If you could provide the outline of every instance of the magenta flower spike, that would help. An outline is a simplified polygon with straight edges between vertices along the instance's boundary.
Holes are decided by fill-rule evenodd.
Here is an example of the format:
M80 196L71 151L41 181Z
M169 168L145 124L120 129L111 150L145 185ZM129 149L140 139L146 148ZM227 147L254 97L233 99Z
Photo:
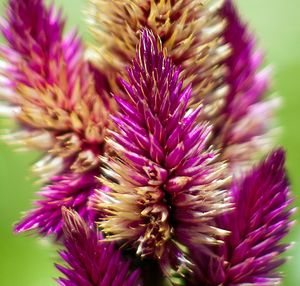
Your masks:
M290 245L280 242L287 234L293 224L294 223L289 220L295 209L291 208L292 201L284 166L285 158L284 151L280 148L271 154L258 166L251 171L243 178L234 182L231 190L233 202L235 206L234 210L218 219L218 226L231 232L231 234L225 238L223 245L215 249L214 254L209 256L201 254L194 249L194 261L197 264L198 274L195 285L256 285L260 286L277 285L281 284L281 275L277 272L277 268L287 260L280 256Z
M265 95L270 86L270 67L261 68L264 57L262 52L256 48L256 41L254 35L250 33L247 26L243 23L239 16L235 6L231 0L226 0L222 11L224 18L228 21L224 34L225 41L231 46L231 56L225 61L228 71L225 80L229 88L229 93L226 98L225 105L215 124L215 137L214 142L222 151L223 159L229 162L232 170L235 174L241 174L252 166L263 155L269 152L273 146L272 130L273 118L275 111L280 104L280 100L277 96L266 99Z
M132 271L130 268L130 263L122 258L121 252L111 243L101 242L103 238L101 234L88 227L79 214L73 211L63 208L64 228L63 226L65 250L60 252L61 258L65 261L66 266L56 265L57 269L67 278L59 278L57 281L60 286L107 286L111 285L116 286L141 286L139 270Z
M118 96L114 96L119 105L120 111L113 119L117 131L112 131L107 143L118 156L104 159L108 166L100 182L110 188L112 192L104 193L100 191L94 200L95 207L108 213L98 224L105 233L108 240L124 241L136 247L136 253L142 257L155 257L159 260L174 241L184 244L191 243L202 246L220 243L220 238L228 233L214 226L212 222L216 215L226 212L231 205L228 201L226 187L228 180L226 176L226 163L218 161L218 153L212 149L204 149L211 132L211 127L205 122L198 124L196 119L201 111L201 106L194 110L187 108L191 93L191 87L182 88L180 70L173 65L171 60L162 53L160 41L148 29L141 31L141 38L134 61L128 69L129 81L121 80L130 100L126 101ZM113 178L117 183L108 178Z
M95 177L99 171L99 155L103 154L104 148L104 137L108 123L107 119L110 101L105 95L105 91L101 89L99 73L97 73L97 85L94 79L94 72L84 58L84 48L75 31L63 36L64 22L60 12L56 12L53 6L46 8L41 0L10 0L8 6L6 19L2 19L1 30L8 45L2 45L0 49L1 59L1 96L7 103L1 103L0 113L14 118L19 126L17 132L6 134L5 139L18 144L23 148L37 149L44 152L44 156L33 166L33 170L46 185L40 193L41 198L33 204L37 207L25 215L24 219L15 227L17 232L36 229L42 234L47 235L53 233L60 236L62 223L61 210L62 206L74 208L82 217L88 221L93 212L88 209L88 199L95 189L101 187Z
M63 36L63 21L60 14L52 7L46 8L41 0L23 1L10 0L7 11L7 19L2 19L1 29L8 45L2 45L0 50L2 59L1 66L1 96L5 98L8 104L2 104L1 110L7 115L14 117L20 126L20 131L6 137L25 147L46 151L46 156L33 166L33 170L43 179L47 181L51 176L69 169L77 173L85 172L97 166L98 156L103 150L103 140L107 124L108 104L103 91L100 95L95 91L101 92L101 88L94 81L94 74L89 65L84 59L84 48L78 36L73 32Z

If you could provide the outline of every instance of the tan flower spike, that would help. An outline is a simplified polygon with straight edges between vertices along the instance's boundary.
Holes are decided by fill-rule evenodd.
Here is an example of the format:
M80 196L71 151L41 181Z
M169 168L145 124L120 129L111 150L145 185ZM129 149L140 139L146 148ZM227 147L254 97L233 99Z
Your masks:
M193 84L193 95L190 103L197 103L205 97L205 113L207 117L215 116L224 103L224 97L227 93L227 89L222 80L226 71L222 61L230 55L229 45L225 44L221 35L226 25L224 19L220 14L220 10L223 4L224 0L206 0L202 1L180 0L89 0L88 22L96 43L89 51L89 56L94 64L106 72L113 88L116 92L116 77L131 60L134 56L136 46L139 40L139 30L143 28L148 27L161 38L164 47L176 65L183 67L184 85Z

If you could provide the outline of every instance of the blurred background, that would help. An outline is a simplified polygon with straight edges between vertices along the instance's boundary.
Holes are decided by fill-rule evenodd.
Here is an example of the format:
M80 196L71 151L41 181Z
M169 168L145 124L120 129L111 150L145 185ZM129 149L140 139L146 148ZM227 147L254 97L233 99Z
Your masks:
M237 3L244 18L248 21L258 37L260 46L264 48L267 53L267 62L274 66L274 90L282 96L284 103L278 115L283 131L279 141L286 149L288 158L287 165L292 184L293 191L296 197L296 205L300 206L300 150L300 86L300 0L294 0L243 0L238 0ZM9 147L0 142L0 189L1 193L0 206L0 285L11 286L23 285L30 286L47 286L56 285L53 278L58 276L52 262L57 261L56 250L47 241L27 236L12 234L12 225L20 218L20 213L31 207L31 202L34 197L34 192L38 190L38 186L33 186L34 181L30 174L29 167L38 155L25 153L18 154ZM298 222L288 239L299 243L287 254L293 258L281 269L285 272L284 286L299 286L300 248L300 227ZM63 6L65 14L68 18L68 27L77 26L83 38L88 41L89 37L82 12L85 6L85 0L55 0L57 6ZM2 14L4 10L4 0L0 0ZM300 219L300 210L296 216Z

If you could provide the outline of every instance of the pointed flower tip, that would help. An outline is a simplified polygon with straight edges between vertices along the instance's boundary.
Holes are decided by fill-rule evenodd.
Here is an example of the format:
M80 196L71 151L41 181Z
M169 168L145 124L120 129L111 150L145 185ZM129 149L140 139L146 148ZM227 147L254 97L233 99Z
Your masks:
M100 237L98 233L87 225L77 212L71 209L66 208L62 208L64 221L65 245L65 250L60 252L61 257L65 260L67 266L56 265L56 268L67 278L60 278L56 280L59 285L71 286L76 285L98 285L131 286L139 285L139 270L131 271L129 262L123 260L120 251L116 250L113 244L105 242L99 240Z
M143 28L140 33L141 35L141 37L139 43L139 49L137 50L145 49L145 53L148 50L152 54L157 52L157 48L160 47L161 50L161 42L160 38L154 35L153 31L147 28Z
M273 161L282 162L284 165L286 158L286 153L284 149L284 148L281 147L277 149L272 152L270 156L270 162Z
M24 232L34 230L43 236L51 234L55 235L57 238L61 238L63 231L63 216L69 218L69 222L76 224L75 215L71 221L72 213L70 208L80 212L81 217L91 225L94 221L96 213L88 207L88 200L96 188L100 188L99 182L95 177L99 172L95 170L85 174L70 173L53 177L50 184L45 187L40 193L41 198L34 203L35 207L34 209L25 214L24 218L16 225L15 230L19 232Z
M62 210L63 225L63 229L66 240L67 239L73 238L78 235L82 236L88 234L88 230L86 225L83 220L79 215L78 213L71 209L64 206L61 210Z
M288 185L285 167L286 154L283 148L278 148L268 155L264 162L260 165L260 169L262 173L264 169L267 173L268 171L271 177L272 175L274 179L274 181L279 181L281 180L286 182L284 183Z

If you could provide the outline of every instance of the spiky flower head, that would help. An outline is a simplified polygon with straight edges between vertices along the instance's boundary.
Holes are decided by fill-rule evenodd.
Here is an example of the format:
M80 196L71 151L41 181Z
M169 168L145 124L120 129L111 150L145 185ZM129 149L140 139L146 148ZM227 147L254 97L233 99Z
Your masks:
M62 223L61 206L72 207L82 215L85 219L89 218L88 198L99 185L95 178L99 164L99 156L104 152L104 138L108 124L109 100L102 89L99 77L94 77L94 71L84 58L84 48L75 31L63 36L64 22L60 12L56 12L53 6L46 8L42 0L10 0L8 6L6 19L2 19L1 30L7 44L0 47L1 63L0 71L1 77L1 84L0 95L6 103L1 102L0 113L14 118L18 125L18 130L5 136L6 140L19 144L24 148L38 149L45 154L33 167L33 171L44 181L48 184L40 194L44 198L34 203L37 209L30 211L16 228L17 231L36 229L41 233L46 234L54 233L60 236Z
M208 119L215 125L211 143L221 149L222 159L228 161L235 173L248 168L262 155L271 150L272 141L270 129L274 112L279 103L278 97L265 101L263 97L269 86L269 68L259 70L263 59L262 52L256 50L254 37L240 20L231 1L227 0L190 1L184 0L177 1L167 0L159 1L151 0L147 1L91 0L88 11L88 22L97 44L90 48L89 53L92 62L107 74L111 82L112 89L119 94L121 89L116 83L117 76L121 73L126 76L123 72L125 66L134 56L134 51L139 39L139 30L146 26L160 36L163 46L176 65L183 67L184 87L191 83L193 88L190 104L196 104L203 103L203 111L200 119Z
M102 70L105 70L111 82L112 87L115 91L117 76L135 55L135 48L139 41L139 30L147 27L160 37L164 48L177 66L182 66L185 80L184 87L193 83L193 95L190 99L191 103L197 102L205 97L206 103L204 107L206 116L213 116L222 106L227 90L222 81L226 71L222 62L230 53L229 46L223 41L222 34L226 23L220 13L224 0L193 1L187 0L133 0L89 0L88 21L96 42L89 52L92 62Z
M57 281L60 286L103 286L107 285L122 286L140 286L138 270L131 271L129 262L122 259L121 252L116 249L113 243L107 243L102 241L102 235L87 226L79 214L69 209L64 208L62 209L64 221L65 250L61 251L60 255L67 265L65 266L55 265L66 278L59 278Z
M286 236L293 223L289 221L291 216L295 209L291 208L292 201L284 166L285 157L283 149L278 149L271 154L258 166L251 171L243 178L234 183L231 190L232 196L235 206L235 210L223 216L218 219L218 226L228 230L232 233L225 239L223 245L214 249L214 256L208 256L194 249L193 254L198 267L196 271L198 274L195 285L259 285L263 286L272 285L279 285L281 281L281 275L277 272L277 268L286 261L279 256L289 247L289 244L279 242Z
M209 137L211 129L207 123L197 124L197 118L202 108L188 109L188 104L191 94L191 86L183 87L183 83L180 79L180 70L175 67L170 59L163 54L160 40L156 38L150 30L143 30L135 59L128 71L129 82L122 80L123 87L127 92L130 100L126 101L115 95L120 109L119 113L113 117L117 131L110 132L111 136L107 141L108 145L114 150L117 156L104 159L109 168L105 171L106 175L101 178L101 183L111 188L111 192L106 193L100 192L95 199L95 205L101 210L106 210L107 215L99 224L106 234L108 239L130 241L137 249L137 254L143 256L154 256L161 259L169 243L174 240L184 243L188 241L199 245L212 244L217 244L219 236L225 235L226 231L216 228L211 222L215 216L226 211L230 205L227 201L226 194L226 164L222 162L217 162L218 154L213 149L205 150L206 143ZM113 178L116 182L108 178Z
M60 170L69 167L75 172L83 172L94 167L97 163L98 156L102 151L105 133L107 110L104 105L101 95L96 93L93 75L84 57L83 45L74 31L63 37L64 20L54 7L46 8L40 0L11 0L8 6L6 19L2 19L1 30L8 45L1 45L1 97L6 99L7 105L1 105L2 113L14 117L20 125L21 130L6 137L27 147L42 149L47 152L46 157L38 162L33 168L42 178L47 179Z
M214 120L214 133L212 142L221 150L223 159L230 162L231 170L237 175L248 169L265 154L271 151L274 142L273 115L280 103L280 99L276 97L265 98L265 94L270 86L270 67L261 68L264 57L263 52L256 48L256 41L254 36L240 18L236 9L232 1L226 1L222 9L222 13L227 23L224 33L224 38L231 47L232 51L230 56L225 62L228 72L225 78L225 82L229 89L229 93L226 98L225 104L219 115Z

